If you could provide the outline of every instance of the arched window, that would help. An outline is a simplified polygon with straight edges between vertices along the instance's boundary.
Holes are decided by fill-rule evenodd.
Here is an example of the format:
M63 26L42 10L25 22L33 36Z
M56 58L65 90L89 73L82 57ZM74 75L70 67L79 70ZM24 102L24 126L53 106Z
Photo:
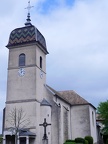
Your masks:
M94 127L94 112L92 110L92 121Z
M25 66L25 54L20 54L19 57L19 66Z
M40 55L40 67L42 70L42 57Z

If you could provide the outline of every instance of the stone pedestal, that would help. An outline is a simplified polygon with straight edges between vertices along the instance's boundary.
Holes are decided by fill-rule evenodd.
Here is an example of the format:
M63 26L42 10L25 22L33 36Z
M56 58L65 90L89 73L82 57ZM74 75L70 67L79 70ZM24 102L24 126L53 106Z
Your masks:
M6 141L4 136L3 138L3 142L1 143L6 144Z
M26 140L26 144L29 144L29 137L27 135Z
M19 137L19 135L17 139L17 144L20 144Z
M48 144L48 139L43 139L42 142L42 144Z

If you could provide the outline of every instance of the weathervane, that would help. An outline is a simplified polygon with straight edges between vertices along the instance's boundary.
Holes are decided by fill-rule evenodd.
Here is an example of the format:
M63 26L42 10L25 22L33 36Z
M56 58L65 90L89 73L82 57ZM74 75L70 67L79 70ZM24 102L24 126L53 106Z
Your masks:
M26 18L27 22L24 24L28 26L29 25L31 25L30 20L31 22L30 15L30 10L33 6L30 5L30 1L28 1L28 7L24 8L28 10L27 19Z

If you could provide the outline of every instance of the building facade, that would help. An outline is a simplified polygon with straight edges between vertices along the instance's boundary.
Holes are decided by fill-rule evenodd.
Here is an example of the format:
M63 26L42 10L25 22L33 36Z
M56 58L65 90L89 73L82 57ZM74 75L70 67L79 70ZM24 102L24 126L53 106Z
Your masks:
M43 144L45 140L49 144L62 144L68 139L74 139L77 137L84 137L88 135L92 136L94 138L94 142L97 142L96 129L96 120L95 111L96 111L95 107L80 96L76 92L72 91L64 91L58 92L46 84L46 56L48 52L46 45L46 42L44 37L35 26L31 24L30 19L30 14L28 13L27 21L24 27L18 28L14 30L10 33L9 41L6 47L9 49L8 72L7 87L6 106L4 110L3 125L3 144L15 144L15 136L17 135L17 144ZM18 123L19 114L18 112L20 109L20 114L25 113L25 120L20 121L18 127L16 126ZM15 123L12 126L12 117ZM9 116L14 112L14 116ZM29 119L29 123L24 122ZM17 134L15 134L17 127Z

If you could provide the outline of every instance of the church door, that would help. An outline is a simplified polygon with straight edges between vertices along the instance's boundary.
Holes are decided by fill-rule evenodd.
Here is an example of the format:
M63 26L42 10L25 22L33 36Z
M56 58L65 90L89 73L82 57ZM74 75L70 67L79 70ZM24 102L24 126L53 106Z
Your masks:
M10 136L12 135L7 135L6 138L6 144L15 144L15 136L14 135Z
M20 138L20 144L26 144L26 138Z

